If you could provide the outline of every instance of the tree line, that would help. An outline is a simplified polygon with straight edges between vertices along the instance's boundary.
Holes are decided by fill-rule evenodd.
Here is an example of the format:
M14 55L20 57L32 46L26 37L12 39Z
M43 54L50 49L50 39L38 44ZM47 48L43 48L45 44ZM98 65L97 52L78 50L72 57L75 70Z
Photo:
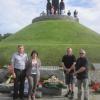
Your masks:
M0 36L0 41L1 41L6 38L10 36L11 35L13 34L11 33L7 33L3 35L1 33Z

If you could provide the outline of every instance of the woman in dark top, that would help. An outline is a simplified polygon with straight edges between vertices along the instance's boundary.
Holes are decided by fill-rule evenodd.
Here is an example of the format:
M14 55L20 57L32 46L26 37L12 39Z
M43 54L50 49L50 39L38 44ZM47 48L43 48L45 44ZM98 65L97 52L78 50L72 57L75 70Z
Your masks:
M39 82L40 76L40 70L39 69L41 65L41 62L39 58L38 59L38 54L34 49L31 54L31 57L29 61L27 62L26 67L26 75L28 79L29 86L28 95L28 100L35 100L35 94L38 82Z

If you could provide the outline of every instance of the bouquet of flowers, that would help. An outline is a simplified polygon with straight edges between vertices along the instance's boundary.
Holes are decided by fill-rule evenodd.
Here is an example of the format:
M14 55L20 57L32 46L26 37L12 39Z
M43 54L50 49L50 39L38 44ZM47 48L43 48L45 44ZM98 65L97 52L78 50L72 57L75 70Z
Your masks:
M48 80L44 80L43 85L44 87L53 88L57 88L55 89L62 88L66 88L66 86L65 86L63 81L59 80L56 76L52 75L49 79L48 77Z

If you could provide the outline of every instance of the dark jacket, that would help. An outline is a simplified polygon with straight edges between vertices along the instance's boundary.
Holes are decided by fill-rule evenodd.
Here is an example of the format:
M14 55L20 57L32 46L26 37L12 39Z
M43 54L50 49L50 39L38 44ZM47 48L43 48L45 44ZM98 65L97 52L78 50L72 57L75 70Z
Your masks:
M86 69L86 70L82 72L77 74L77 79L84 79L88 78L88 61L86 57L82 58L81 57L77 59L75 67L76 71L80 69L81 67L85 67Z

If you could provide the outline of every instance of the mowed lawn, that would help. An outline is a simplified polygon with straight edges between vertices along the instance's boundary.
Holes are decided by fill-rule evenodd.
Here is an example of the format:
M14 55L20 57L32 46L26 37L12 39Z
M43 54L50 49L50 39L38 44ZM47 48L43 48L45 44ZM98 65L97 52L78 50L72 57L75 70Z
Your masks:
M59 44L55 45L49 45L51 44L47 45L48 44L44 45L30 45L32 44L28 45L26 43L25 47L25 51L29 54L27 55L30 56L31 51L35 49L36 50L39 52L39 57L40 57L42 61L42 65L57 65L59 66L61 62L62 57L65 53L66 52L66 48L71 47L73 49L73 53L77 56L75 57L78 57L79 50L80 48L84 48L86 50L87 54L88 57L91 62L100 62L100 53L99 55L100 49L100 45L84 44L86 45L79 45L75 44L77 45L70 44L58 45ZM1 46L0 47L0 65L7 64L10 60L13 53L16 52L17 46L18 45L11 45L5 44Z
M100 53L99 55L100 49L100 35L86 27L77 22L67 21L59 20L53 21L55 20L47 21L42 21L34 23L31 24L21 30L4 40L0 42L0 64L1 66L7 64L10 60L13 53L16 52L17 46L19 44L24 44L25 46L25 50L28 54L30 56L31 51L34 49L38 51L39 53L39 57L40 57L42 61L42 65L60 65L61 59L64 54L65 54L66 48L70 47L73 48L73 51L76 56L77 57L78 57L78 53L80 48L82 48L86 50L87 54L88 57L91 62L100 62Z

